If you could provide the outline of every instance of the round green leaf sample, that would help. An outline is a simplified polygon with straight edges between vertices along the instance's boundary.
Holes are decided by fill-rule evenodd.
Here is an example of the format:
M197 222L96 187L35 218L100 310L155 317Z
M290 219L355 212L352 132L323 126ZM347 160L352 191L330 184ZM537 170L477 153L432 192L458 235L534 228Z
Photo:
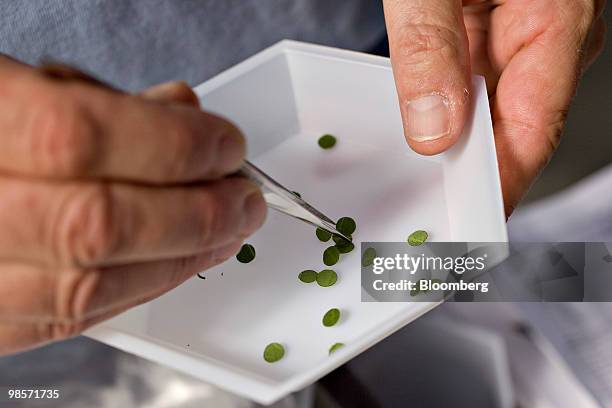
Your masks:
M263 357L266 362L271 363L277 362L283 358L285 353L284 347L279 343L269 343L265 348L263 353Z
M326 269L321 271L317 274L317 276L316 280L319 286L324 287L328 287L334 285L337 281L337 276L336 272L330 269Z
M412 246L418 246L422 244L426 241L428 237L428 233L426 231L422 230L418 230L409 235L409 236L407 240L408 244Z
M316 231L316 235L319 240L323 242L327 242L332 236L333 235L329 232L320 228L317 228Z
M331 246L326 249L323 254L323 263L328 266L330 266L335 265L338 261L340 256L340 252L338 248L335 246Z
M347 245L352 241L346 239L341 236L337 235L332 235L332 239L336 244ZM352 239L352 235L350 234L344 234L350 239Z
M337 323L340 318L341 312L340 314L340 310L336 308L331 308L333 309L328 310L323 317L322 322L325 327L329 327L333 326Z
M325 134L318 139L318 143L321 148L325 149L329 149L333 147L336 143L336 139L333 135L327 134Z
M298 276L299 280L305 283L311 283L317 280L317 272L313 270L305 270L301 272L300 272Z
M331 354L341 348L344 347L344 343L338 342L334 344L329 348L329 354Z
M342 217L337 221L336 225L336 229L346 236L351 236L356 229L356 224L354 220L352 218L348 217Z
M248 244L243 244L240 250L236 256L236 258L239 262L244 263L248 263L252 261L255 257L256 255L255 249L252 245Z
M368 247L364 252L362 256L362 266L365 267L372 265L376 256L376 252L374 248Z
M353 243L338 236L338 240L336 236L334 236L334 240L336 243L335 247L336 246L341 254L343 254L350 253L355 247Z

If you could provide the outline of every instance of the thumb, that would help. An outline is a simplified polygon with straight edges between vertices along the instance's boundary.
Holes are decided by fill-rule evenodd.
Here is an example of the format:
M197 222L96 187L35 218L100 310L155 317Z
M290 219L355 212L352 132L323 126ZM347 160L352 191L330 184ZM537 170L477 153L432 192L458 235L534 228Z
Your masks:
M457 140L463 129L469 108L469 94L471 87L469 49L466 31L463 20L461 0L384 0L384 10L390 46L391 59L401 110L405 136L412 149L419 153L429 155L440 153L450 147Z

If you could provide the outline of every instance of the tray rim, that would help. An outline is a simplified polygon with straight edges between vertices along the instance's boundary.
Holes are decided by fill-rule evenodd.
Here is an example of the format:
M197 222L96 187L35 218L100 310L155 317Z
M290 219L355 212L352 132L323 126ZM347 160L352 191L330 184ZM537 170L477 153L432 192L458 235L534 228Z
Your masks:
M179 371L189 373L193 376L228 391L263 404L270 404L290 393L299 390L345 363L362 352L439 305L441 301L434 303L411 303L416 311L408 316L405 310L400 310L391 318L380 323L366 335L353 342L350 348L342 349L333 354L327 361L312 368L292 376L283 381L275 381L238 368L203 355L198 356L193 352L188 352L171 344L148 336L131 333L104 322L89 329L82 334L86 336L121 350L170 367ZM290 40L283 40L259 52L193 88L196 94L201 96L216 89L269 60L283 54L295 53L371 66L391 71L390 59L360 52ZM507 236L504 222L502 235ZM185 370L190 364L189 371Z

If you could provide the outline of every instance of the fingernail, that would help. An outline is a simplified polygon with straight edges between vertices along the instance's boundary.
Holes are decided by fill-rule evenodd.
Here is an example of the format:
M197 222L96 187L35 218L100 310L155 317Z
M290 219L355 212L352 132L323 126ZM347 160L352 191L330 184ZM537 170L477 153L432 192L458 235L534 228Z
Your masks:
M419 142L435 140L447 136L450 129L450 115L447 100L443 97L436 94L423 96L408 102L406 109L406 131L409 138L415 141Z
M250 235L260 227L264 222L267 211L267 207L262 195L260 192L255 192L247 197L244 203L244 213L245 219L242 230L245 235Z
M177 82L171 81L155 85L142 91L140 94L142 96L153 99L163 99L169 96L174 94L176 83Z

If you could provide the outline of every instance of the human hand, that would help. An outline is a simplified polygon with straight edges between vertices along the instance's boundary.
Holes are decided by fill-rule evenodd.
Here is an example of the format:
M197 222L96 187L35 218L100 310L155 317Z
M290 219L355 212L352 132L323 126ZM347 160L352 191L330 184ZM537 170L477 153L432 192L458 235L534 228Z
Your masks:
M605 0L463 0L384 0L384 5L391 57L407 142L416 152L428 155L439 153L453 145L461 133L469 110L471 73L485 75L490 99L496 146L506 213L509 216L539 172L548 161L557 147L570 103L582 71L597 57L604 47L605 25L602 16Z
M226 176L237 170L244 158L245 144L240 131L226 120L196 109L197 99L186 85L172 84L153 88L138 96L125 94L111 89L73 70L35 69L5 57L0 57L0 190L0 355L75 335L90 326L136 305L157 297L200 271L223 261L237 252L244 238L261 226L265 217L266 205L257 187L246 179Z

